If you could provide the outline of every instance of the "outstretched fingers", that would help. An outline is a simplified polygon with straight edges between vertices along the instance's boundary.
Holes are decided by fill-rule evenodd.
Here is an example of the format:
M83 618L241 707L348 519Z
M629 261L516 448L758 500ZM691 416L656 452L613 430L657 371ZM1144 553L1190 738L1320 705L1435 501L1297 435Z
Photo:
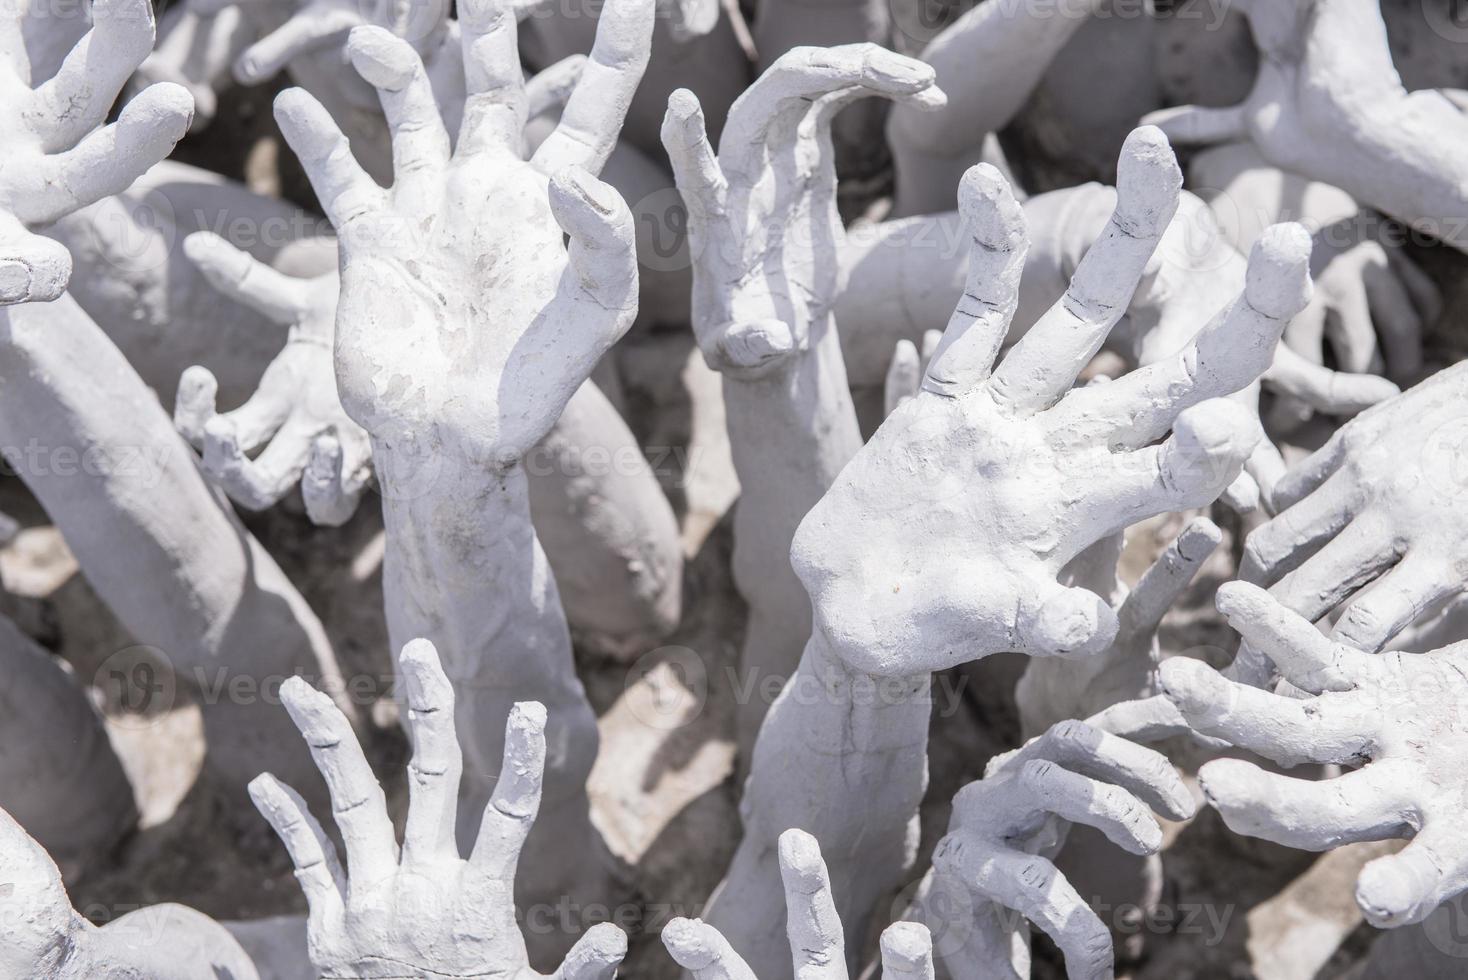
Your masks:
M248 790L252 800L286 848L308 903L308 913L313 932L341 915L347 890L347 882L334 846L317 820L310 813L305 801L292 789L267 772L250 781Z
M671 920L661 932L661 939L674 961L692 974L694 980L757 980L753 972L717 929L700 920L680 917Z
M489 803L485 809L479 833L470 858L470 865L479 874L508 886L512 886L521 850L538 812L541 798L546 754L545 729L547 716L545 707L538 702L517 702L511 709L507 722L501 770Z
M1295 397L1319 413L1340 417L1348 417L1400 393L1400 388L1391 381L1370 373L1354 374L1333 370L1307 360L1282 342L1277 346L1273 363L1262 376L1262 380L1272 389Z
M307 427L288 421L279 429L259 456L253 459L246 456L238 423L231 415L217 415L204 424L203 467L231 499L248 510L256 511L269 508L286 496L301 477L309 454L313 434Z
M1158 127L1174 144L1191 145L1239 141L1247 138L1247 122L1243 105L1223 108L1186 105L1153 111L1142 118L1142 124Z
M1118 161L1117 204L1105 229L1081 259L1062 298L1020 339L996 370L990 384L995 400L1025 414L1043 410L1067 393L1125 311L1155 249L1177 208L1183 177L1164 134L1152 127L1142 127L1129 134Z
M656 13L654 0L610 0L602 5L594 45L580 79L567 102L558 124L533 155L530 163L549 176L573 166L598 174L615 146L627 112L649 59Z
M1165 433L1183 411L1206 400L1222 397L1245 388L1273 365L1283 328L1308 300L1312 288L1309 276L1310 236L1300 224L1288 223L1271 226L1260 236L1249 256L1245 289L1235 302L1200 329L1188 346L1173 357L1140 368L1111 383L1078 390L1060 406L1057 425L1101 426L1110 441L1129 447L1145 446Z
M1191 816L1194 807L1193 800L1175 769L1165 756L1113 734L1095 729L1080 721L1068 720L1056 724L999 764L1007 767L1042 760L1057 763L1070 771L1124 789L1153 809L1175 820Z
M185 253L214 288L258 312L275 323L288 326L299 322L309 306L307 281L285 275L237 248L219 236L207 231L199 231L188 236L183 244Z
M410 801L404 836L402 857L404 865L429 864L458 858L454 829L462 765L462 758L454 722L455 695L432 643L425 639L415 639L404 646L398 661L399 674L405 681L409 728L413 744L413 755L408 768Z
M959 215L969 242L969 262L964 292L930 358L923 384L925 391L954 398L974 389L989 377L995 358L1007 334L1017 304L1019 285L1029 245L1025 216L1005 177L992 165L982 163L966 171L959 185Z
M687 208L690 252L696 258L703 254L710 222L725 213L728 193L728 185L707 135L704 115L696 95L689 90L680 88L671 93L661 130L661 139L671 161L676 187Z
M397 849L392 825L387 813L385 796L364 755L350 723L329 696L314 689L300 677L289 677L281 687L281 698L292 719L301 732L330 792L333 813L346 849L347 866L352 877L364 882L377 881L392 873L396 863Z

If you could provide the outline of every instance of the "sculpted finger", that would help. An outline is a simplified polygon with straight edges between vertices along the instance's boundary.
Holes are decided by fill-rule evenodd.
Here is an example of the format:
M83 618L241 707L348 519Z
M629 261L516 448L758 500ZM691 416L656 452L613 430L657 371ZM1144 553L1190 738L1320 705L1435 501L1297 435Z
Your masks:
M1375 738L1375 722L1368 713L1351 705L1350 695L1329 694L1307 701L1281 697L1253 687L1230 681L1200 661L1177 656L1162 663L1160 677L1164 694L1172 701L1196 732L1222 739L1289 767L1306 762L1347 764L1360 761Z
M1087 825L1099 830L1118 846L1134 854L1152 854L1161 847L1162 830L1148 810L1133 796L1120 788L1073 773L1048 760L1035 759L1025 763L1020 770L1019 779L1044 809L1070 822Z
M585 54L572 54L548 66L526 79L525 90L528 117L532 119L546 113L563 110L572 92L582 76L588 60Z
M893 355L884 383L884 416L889 415L904 403L917 395L921 385L921 364L916 346L910 340L900 339L895 346Z
M887 980L934 980L935 974L932 937L927 927L917 922L896 922L886 928L882 933L879 940L882 975Z
M662 930L661 939L673 959L693 976L694 980L756 980L753 972L718 930L700 920L678 917L670 921Z
M309 305L307 281L282 274L211 232L201 231L190 234L184 241L184 252L215 288L241 303L250 307L276 323L287 326L298 323Z
M1155 126L1162 130L1171 142L1181 145L1192 145L1239 141L1247 138L1247 124L1242 106L1220 108L1185 105L1154 111L1143 116L1141 124Z
M235 79L243 85L255 85L276 75L293 59L339 39L363 20L353 8L325 3L309 3L283 24L254 43L241 54L234 66Z
M661 131L661 138L672 164L675 183L688 211L690 247L695 256L702 256L709 223L725 213L728 186L707 135L704 116L696 95L687 89L677 89L671 94Z
M523 72L519 58L515 10L509 0L467 0L458 7L467 95L456 153L502 152L519 154L528 112Z
M1464 590L1462 577L1454 573L1450 563L1410 550L1403 559L1369 588L1351 600L1337 621L1331 637L1356 649L1373 653L1381 650L1400 632L1448 597Z
M1015 649L1033 656L1056 656L1068 659L1081 659L1098 653L1111 645L1117 633L1116 616L1109 604L1089 590L1062 586L1053 580L1041 578L1027 584L1016 613Z
M1273 510L1278 513L1294 505L1323 485L1339 468L1345 457L1345 442L1339 429L1321 448L1286 472L1275 485L1272 497Z
M353 155L347 139L325 108L313 97L299 87L281 91L274 103L276 119L287 142L300 160L323 208L339 234L345 236L347 227L356 219L380 209L385 201L385 192L364 171Z
M288 493L301 477L309 453L312 436L309 430L287 423L274 436L261 454L255 460L247 457L239 439L234 421L227 416L216 416L205 424L203 459L204 468L235 502L249 510L262 510L274 505Z
M0 306L32 302L50 302L60 297L68 285L72 271L71 254L66 247L52 239L29 232L10 215L0 215Z
M1363 277L1371 314L1390 374L1398 378L1413 378L1422 369L1422 319L1399 275L1398 268L1388 258L1384 265L1368 269ZM1402 263L1410 263L1411 259L1403 259Z
M1374 762L1359 770L1335 778L1315 780L1294 778L1266 771L1248 761L1221 758L1205 764L1199 772L1199 782L1208 803L1219 811L1228 827L1235 832L1310 851L1323 851L1353 842L1388 839L1399 836L1405 828L1404 815L1413 805L1404 790L1413 776L1394 768L1390 762Z
M502 768L489 804L486 808L470 862L475 871L502 883L512 883L522 847L539 810L544 774L546 748L545 741L546 709L538 702L518 702L512 708L507 722Z
M119 92L154 46L155 25L151 3L136 0L95 0L90 7L92 27L66 56L56 74L36 88L32 107L44 120L43 148L48 154L71 147L105 120Z
M981 894L1004 907L1016 910L1050 936L1064 954L1068 976L1074 980L1111 980L1114 962L1110 932L1053 864L1043 857L991 846L981 841L963 841L955 834L941 840L933 856L935 870L958 877Z
M314 930L342 915L347 883L334 846L317 820L311 815L305 801L293 790L266 772L250 782L248 791L256 807L269 823L286 848L308 903L309 916Z
M173 419L176 430L196 449L203 449L206 425L216 414L217 380L208 369L198 365L194 365L185 370L181 376L177 391Z
M846 980L846 965L842 925L833 900L828 872L816 839L806 832L792 828L781 833L778 844L779 861L786 902L787 927L795 974L803 980Z
M405 683L408 719L414 750L408 769L410 801L402 848L403 864L426 864L458 858L454 829L462 766L462 758L454 722L455 695L432 643L425 639L415 639L404 646L398 661L399 672Z
M440 190L450 155L449 136L421 59L411 45L382 27L364 26L352 29L347 50L358 73L377 90L392 137L394 191L404 209L415 210L425 206L428 198Z
M181 86L165 83L149 86L125 106L116 122L90 133L73 148L47 157L29 176L28 183L14 199L15 215L28 224L47 224L110 195L120 193L151 167L169 155L188 129L194 109L191 95Z
M626 954L628 943L626 933L611 923L600 923L587 930L576 942L550 980L615 980L618 968Z
M1356 518L1315 554L1279 581L1271 591L1283 604L1313 622L1338 606L1347 596L1374 579L1398 560L1399 553L1397 540L1386 520L1369 512Z
M1112 734L1092 728L1084 722L1069 720L1054 725L1043 734L1015 752L989 764L988 771L993 772L999 766L1022 764L1036 759L1052 761L1075 773L1118 786L1140 799L1153 809L1177 820L1192 815L1193 800L1171 763L1159 753Z
M1357 877L1356 898L1367 920L1378 928L1392 928L1422 921L1437 907L1468 889L1468 859L1462 843L1460 813L1451 816L1429 817L1427 824L1401 851L1369 861Z
M387 814L385 796L365 757L348 720L326 694L317 691L299 677L290 677L281 687L281 698L295 725L300 730L329 789L335 819L345 845L348 869L352 877L364 881L373 881L390 874L396 862L397 850L393 828Z
M1275 390L1298 398L1319 413L1347 418L1400 393L1398 386L1386 379L1370 373L1352 374L1332 370L1306 360L1282 343L1276 349L1274 362L1261 379Z
M1118 610L1120 629L1135 634L1149 634L1155 632L1163 617L1189 586L1202 566L1212 554L1222 539L1222 531L1208 518L1197 518L1190 522L1140 578Z
M602 5L593 49L555 129L534 153L531 163L544 174L555 174L569 167L578 167L599 174L615 144L650 55L655 17L655 0L610 0Z
M965 290L928 361L923 387L928 391L951 398L962 395L988 379L998 352L1008 332L1015 309L1029 243L1024 215L1006 178L991 164L979 164L965 172L959 187L959 215L969 242Z
M1314 492L1297 503L1279 512L1271 520L1255 529L1247 537L1239 571L1240 578L1253 584L1266 585L1298 567L1326 542L1342 531L1354 517L1358 501L1346 477L1330 478Z
M314 441L301 482L302 493L308 516L318 526L334 527L343 525L355 514L370 479L370 447L364 433L349 440L345 447L335 430L318 434Z

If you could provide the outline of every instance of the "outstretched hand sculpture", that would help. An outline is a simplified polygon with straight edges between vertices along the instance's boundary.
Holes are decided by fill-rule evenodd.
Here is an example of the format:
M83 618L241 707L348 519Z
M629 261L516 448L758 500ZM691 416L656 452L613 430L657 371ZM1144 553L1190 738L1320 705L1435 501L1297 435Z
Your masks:
M1322 448L1285 474L1274 488L1273 503L1277 516L1249 534L1239 575L1246 581L1265 586L1287 607L1312 622L1340 609L1333 636L1362 650L1379 651L1400 631L1465 588L1462 575L1464 478L1461 468L1462 446L1468 435L1468 366L1460 364L1444 370L1398 396L1361 414L1336 431ZM1267 680L1267 667L1246 643L1230 675L1256 684Z
M1119 319L1176 206L1180 176L1162 134L1146 128L1134 132L1122 153L1116 210L1106 231L1079 264L1066 295L992 368L1012 312L1026 244L1022 214L995 169L983 164L969 172L960 194L973 243L968 289L935 352L920 394L892 415L802 524L791 557L813 600L816 621L843 660L878 675L938 669L1001 650L1081 657L1106 649L1117 630L1113 611L1092 592L1062 587L1053 580L1060 567L1097 539L1158 512L1200 506L1216 498L1219 479L1243 463L1258 440L1258 426L1243 408L1212 400L1247 386L1270 364L1282 325L1308 300L1308 236L1297 226L1276 226L1255 246L1243 295L1172 358L1142 368L1110 383L1071 391L1075 379ZM914 534L931 535L936 554L909 563ZM957 576L987 584L962 594L943 584Z
M1403 851L1371 860L1357 878L1356 899L1370 923L1383 929L1421 921L1443 902L1468 890L1468 857L1461 840L1465 730L1460 707L1468 687L1468 651L1460 644L1425 653L1371 653L1322 636L1312 624L1254 585L1230 582L1219 589L1218 607L1247 642L1268 653L1288 681L1310 697L1285 697L1230 681L1199 661L1177 658L1162 665L1164 691L1196 730L1223 739L1288 767L1309 762L1361 766L1343 776L1322 781L1271 773L1240 759L1208 762L1198 773L1206 797L1233 830L1305 850L1326 850L1355 841L1411 838Z
M826 48L798 47L782 55L731 108L717 156L710 144L698 98L685 88L672 93L662 133L688 213L689 247L693 262L692 326L707 364L722 375L731 450L741 489L734 520L733 575L750 609L740 668L749 678L786 677L792 672L810 632L810 606L790 565L790 543L800 522L861 445L831 311L844 280L837 259L844 235L836 206L837 179L831 125L839 110L864 97L878 96L930 106L942 103L930 67L871 43ZM740 706L739 741L747 754L767 704L753 697Z
M778 833L797 825L816 835L831 866L847 930L860 933L873 902L897 881L912 856L910 821L923 794L930 672L1003 650L1084 658L1108 648L1117 633L1116 616L1104 599L1084 589L1063 587L1055 576L1082 549L1148 516L1211 503L1237 475L1258 438L1258 424L1243 407L1214 400L1251 384L1270 363L1283 323L1308 298L1308 235L1295 225L1273 228L1254 250L1243 295L1175 356L1103 385L1072 390L1073 383L1124 310L1175 207L1181 177L1161 133L1145 128L1131 135L1122 153L1117 206L1109 226L1079 265L1065 295L991 373L1014 307L1026 244L1022 213L996 170L983 164L969 171L959 192L972 249L969 288L936 348L920 393L896 409L799 526L791 559L814 604L814 629L798 669L760 728L742 811L746 834L710 911L710 919L770 977L781 971L767 951L783 921L772 848Z
M1232 0L1232 6L1246 14L1260 55L1258 76L1244 103L1224 108L1185 106L1150 113L1143 121L1158 125L1177 143L1212 143L1248 138L1275 166L1340 187L1363 205L1373 207L1461 250L1468 249L1468 230L1449 216L1468 214L1468 193L1459 175L1463 149L1468 143L1468 117L1437 90L1407 91L1393 64L1379 5L1373 0L1315 0L1283 4L1267 0Z
M550 430L572 396L635 317L638 278L630 213L616 193L591 175L607 158L647 55L653 11L651 0L618 0L602 10L596 46L555 130L527 161L520 156L527 101L517 52L515 10L503 0L476 0L459 8L468 99L456 144L452 145L419 56L407 42L378 27L356 28L347 45L355 67L378 88L393 140L395 182L384 190L361 170L331 116L303 90L287 90L277 100L277 117L339 235L341 282L335 341L336 383L347 414L369 433L387 529L384 582L389 632L396 644L421 636L437 643L456 688L458 723L471 757L462 805L469 814L483 806L501 745L496 723L516 700L534 698L546 704L555 752L547 769L547 812L531 838L536 895L565 895L583 882L600 899L611 870L588 818L585 782L597 749L595 720L573 668L570 639L555 582L532 527L523 458Z
M248 955L221 925L194 909L172 903L137 908L98 928L73 909L57 866L46 853L4 810L0 810L0 975L55 980L131 980L141 976L154 980L196 980L201 977L228 977L232 980L257 980L257 971Z
M1029 976L1028 934L1024 923L1004 910L1014 910L1046 932L1063 952L1070 980L1099 980L1112 976L1113 954L1110 930L1052 862L1073 823L1099 829L1113 844L1135 855L1153 854L1162 846L1162 832L1150 811L1156 810L1177 821L1193 814L1195 801L1165 756L1080 721L1059 722L1021 748L990 760L984 778L967 785L955 795L948 830L933 852L933 867L920 884L905 917L927 924L937 956L951 980Z
M779 835L778 856L786 904L788 944L795 976L808 980L847 980L849 973L841 920L833 899L829 874L816 839L803 831L792 828ZM664 928L660 937L671 956L696 980L757 980L757 975L716 928L698 919L674 918ZM889 925L879 938L883 980L933 980L932 940L926 927L906 921Z
M62 294L71 275L71 257L64 247L31 231L101 198L122 191L146 169L168 154L187 130L193 105L187 90L169 83L150 86L126 104L117 122L101 128L116 95L153 44L154 24L150 5L132 0L101 0L92 6L93 27L67 56L54 77L32 87L31 66L21 35L24 8L19 4L0 17L0 130L5 136L5 165L0 171L0 304L54 300Z
M305 739L331 793L333 812L347 850L344 867L326 833L293 790L266 773L250 783L250 794L288 850L309 905L308 932L311 961L324 976L335 978L433 978L502 977L523 980L541 976L529 967L527 949L515 915L514 884L521 851L539 810L546 753L546 710L536 702L515 703L505 724L503 762L469 859L462 859L454 828L463 763L454 720L455 695L432 644L420 639L409 644L398 658L415 752L409 766L410 805L400 852L379 785L347 721L331 701L293 678L281 688L282 701ZM606 922L586 930L554 975L555 980L610 980L626 950L626 936Z
M339 275L333 272L310 280L287 277L209 232L196 232L186 242L184 250L217 289L290 330L284 347L263 373L257 390L242 407L221 415L215 413L216 381L206 367L190 367L180 380L174 418L180 433L203 452L203 467L234 501L253 511L275 505L299 480L309 515L319 524L338 525L350 518L370 479L370 448L367 433L347 416L337 392L333 356ZM244 454L268 443L267 448L254 460Z

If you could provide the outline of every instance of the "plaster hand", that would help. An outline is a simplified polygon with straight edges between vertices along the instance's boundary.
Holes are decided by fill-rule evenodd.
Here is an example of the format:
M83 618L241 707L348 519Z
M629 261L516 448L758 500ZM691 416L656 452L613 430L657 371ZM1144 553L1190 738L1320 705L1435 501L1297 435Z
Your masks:
M1044 657L1030 659L1015 691L1023 732L1034 734L1066 719L1090 717L1115 705L1148 699L1161 693L1156 681L1160 655L1157 631L1164 616L1191 583L1220 541L1222 533L1212 521L1199 517L1191 521L1114 606L1118 629L1111 646L1093 657L1077 662ZM1115 573L1121 542L1118 538L1097 543L1103 567L1093 581L1071 570L1070 584L1083 586L1104 597L1124 592ZM1089 557L1084 553L1072 566Z
M31 232L106 196L120 192L147 169L167 155L189 127L193 101L183 87L167 84L150 86L125 105L117 122L100 128L122 86L151 49L155 33L151 7L145 0L100 0L92 5L93 26L71 51L53 78L32 87L30 63L20 34L25 5L13 5L0 15L0 131L5 134L4 160L0 165L0 305L53 300L63 293L71 274L71 258L64 246Z
M1180 174L1160 132L1143 127L1128 138L1119 163L1118 200L1108 227L1078 265L1066 293L990 372L1013 311L1026 245L1023 215L997 171L983 164L969 171L959 192L971 247L968 288L939 344L918 395L891 415L801 525L791 559L811 596L818 625L843 661L872 674L936 670L1002 650L1080 658L1105 650L1116 636L1116 617L1104 600L1089 591L1062 587L1054 578L1064 565L1093 542L1154 514L1209 504L1234 478L1259 439L1258 424L1243 407L1213 400L1249 385L1269 364L1283 324L1308 298L1308 236L1297 226L1274 227L1254 249L1243 294L1175 355L1106 384L1070 389L1123 312L1176 206Z
M1462 843L1463 761L1468 738L1461 707L1468 685L1468 650L1462 643L1426 653L1371 653L1321 635L1311 623L1256 586L1230 582L1219 589L1217 605L1245 641L1268 653L1288 681L1310 697L1285 697L1230 681L1199 661L1178 658L1162 665L1164 689L1193 727L1289 767L1306 762L1358 766L1344 775L1324 780L1301 779L1266 771L1241 759L1208 762L1198 773L1206 797L1234 831L1306 850L1323 851L1350 842L1410 838L1404 850L1368 861L1357 879L1356 898L1371 925L1387 928L1423 921L1437 906L1468 889L1468 851Z
M266 773L251 781L249 794L289 851L308 904L308 939L312 964L328 978L502 978L522 980L541 976L529 968L525 943L515 918L514 883L521 849L539 810L546 753L546 709L536 701L515 704L506 723L503 764L469 859L461 858L455 835L456 810L463 763L454 721L454 693L432 644L420 639L405 646L399 659L414 753L409 765L410 802L401 850L396 842L383 793L348 722L331 701L295 677L280 689L283 703L305 739L330 792L332 807L346 850L345 868L323 829L295 792ZM626 935L604 923L586 931L553 976L558 980L610 980L626 950Z
M257 390L242 407L222 415L215 412L217 382L204 366L189 367L180 380L173 419L181 434L203 452L203 468L237 504L254 511L274 506L299 481L309 514L318 524L340 525L352 516L370 477L370 446L366 432L348 417L337 394L333 351L339 282L335 272L310 279L298 279L280 273L209 232L195 232L185 241L185 252L215 288L289 330L285 346L262 374ZM244 455L263 445L267 447L253 460Z
M131 980L137 976L157 980L189 980L200 977L230 977L234 980L257 980L257 972L249 956L219 923L188 907L172 904L148 906L131 911L98 928L73 909L56 864L5 810L0 810L0 976L47 978L51 980Z
M794 974L802 980L845 980L849 977L842 924L833 898L829 875L816 838L800 829L788 829L780 835L778 845L780 872L785 895L787 930ZM660 935L670 955L696 980L756 980L755 974L717 928L698 919L676 918L669 922ZM933 980L932 942L927 928L917 923L899 922L888 926L880 937L881 975L886 980Z
M837 183L830 132L832 118L845 106L872 94L931 107L943 104L931 67L868 43L827 48L799 47L783 55L731 108L716 156L708 140L698 99L684 88L671 96L663 134L679 189L688 208L690 252L695 259L692 322L705 359L713 369L744 380L762 377L814 345L830 326L830 309L842 284L836 254L845 237L836 206Z
M1443 218L1468 213L1468 192L1459 176L1461 155L1468 140L1468 119L1440 92L1430 89L1408 93L1393 64L1381 12L1375 0L1310 0L1282 4L1267 0L1233 0L1232 6L1245 14L1261 56L1255 83L1243 103L1225 109L1183 105L1144 116L1179 143L1212 143L1249 138L1268 161L1283 169L1339 187L1364 206L1372 207L1461 249L1468 248L1468 232Z
M234 6L203 16L186 4L168 10L161 18L156 46L138 67L134 85L141 85L165 81L177 83L188 89L195 102L194 130L200 130L212 120L218 107L217 91L229 82L232 63L256 38L255 32Z
M1002 912L1008 908L1041 928L1062 950L1070 980L1095 980L1112 977L1113 955L1110 931L1052 862L1073 823L1100 830L1114 844L1135 855L1154 854L1162 845L1162 832L1150 810L1180 821L1193 815L1193 799L1168 760L1159 753L1077 721L1062 721L1018 750L991 759L984 778L967 785L955 795L948 831L935 847L932 870L924 878L905 917L925 922L932 934L937 955L952 980L1028 976L1028 938L1024 923Z
M1264 586L1284 605L1312 622L1338 611L1333 636L1365 651L1381 650L1398 632L1464 589L1465 537L1468 531L1463 505L1467 492L1462 471L1462 443L1468 435L1468 364L1446 369L1392 399L1367 410L1341 427L1322 448L1289 471L1276 484L1273 496L1275 518L1254 530L1246 540L1240 578ZM1254 656L1248 669L1234 675L1262 683L1261 663ZM1240 660L1252 658L1245 646Z
M277 116L340 236L342 279L336 338L337 378L343 406L378 444L449 457L464 466L512 466L548 431L575 390L635 316L637 275L630 215L621 199L587 172L601 166L615 141L616 111L637 81L639 40L651 6L636 2L611 5L602 19L604 35L556 130L528 162L518 156L525 109L523 77L515 54L515 20L505 5L488 0L462 11L467 81L471 92L457 146L452 150L420 59L408 44L380 28L356 28L348 45L356 68L377 87L394 137L395 182L389 191L377 186L352 159L339 129L318 102L301 90L288 90L277 99Z

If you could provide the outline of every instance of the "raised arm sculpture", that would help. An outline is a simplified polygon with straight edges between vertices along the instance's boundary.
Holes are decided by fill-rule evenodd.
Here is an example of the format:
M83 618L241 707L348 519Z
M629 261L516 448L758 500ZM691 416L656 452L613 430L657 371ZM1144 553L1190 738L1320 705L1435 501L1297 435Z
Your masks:
M690 250L694 260L692 325L707 364L722 375L730 443L741 489L734 520L734 576L750 610L740 670L757 683L790 676L810 633L810 604L790 565L790 543L800 522L861 445L831 310L843 282L837 259L843 234L836 208L836 173L830 124L841 108L871 94L930 105L942 104L930 67L868 43L830 48L796 47L777 60L731 108L717 157L709 143L699 102L692 92L680 90L671 97L663 135L689 215ZM768 704L752 697L740 705L739 738L747 754Z
M1162 134L1146 127L1131 135L1120 159L1117 206L1109 226L1077 268L1065 295L995 368L994 360L1013 312L1026 242L1022 213L999 174L988 165L970 169L959 192L972 252L969 287L934 354L920 393L894 412L802 522L792 547L792 562L813 603L814 631L799 666L761 728L743 807L745 836L708 916L743 951L774 947L783 923L773 851L779 832L799 825L817 837L831 867L848 935L861 935L873 902L897 881L912 857L912 821L924 788L929 672L1001 651L1082 658L1106 649L1116 634L1115 614L1100 596L1056 582L1060 569L1086 546L1150 515L1210 503L1234 478L1259 437L1247 410L1212 400L1246 386L1267 366L1284 323L1308 298L1308 236L1296 226L1275 227L1254 250L1244 293L1177 355L1106 385L1070 389L1123 311L1175 209L1180 175ZM759 975L779 976L785 968L766 956Z
M420 639L407 644L398 659L414 753L409 765L410 805L400 849L382 791L348 723L331 701L294 679L282 687L282 702L311 750L332 797L332 809L345 846L345 865L320 824L293 790L267 773L251 781L250 794L287 849L308 902L308 938L311 960L322 976L333 978L421 978L439 980L474 978L536 979L516 915L515 880L523 847L539 812L547 753L547 709L535 702L514 703L504 724L503 759L482 818L467 828L477 834L468 858L463 858L455 831L463 763L455 722L455 693L432 644ZM604 922L585 931L552 976L556 980L611 980L626 950L626 935Z
M519 155L526 107L513 8L501 0L475 1L459 10L468 99L457 142L452 148L421 61L410 45L381 28L357 28L348 45L355 67L378 88L394 136L395 180L390 190L376 185L350 155L344 136L321 105L301 90L288 90L277 99L277 117L339 234L342 283L335 338L337 384L347 414L369 433L387 529L384 584L389 633L396 644L421 636L436 643L455 688L457 721L470 754L462 804L470 815L482 809L502 745L499 722L514 701L537 698L548 710L547 812L529 839L537 879L525 883L527 898L603 891L609 870L599 837L589 824L585 783L598 743L595 722L572 663L570 639L553 576L531 525L524 457L548 431L601 356L629 326L636 312L637 276L630 215L620 198L590 175L606 158L646 57L652 14L651 0L617 0L602 11L597 47L559 125L529 161Z

